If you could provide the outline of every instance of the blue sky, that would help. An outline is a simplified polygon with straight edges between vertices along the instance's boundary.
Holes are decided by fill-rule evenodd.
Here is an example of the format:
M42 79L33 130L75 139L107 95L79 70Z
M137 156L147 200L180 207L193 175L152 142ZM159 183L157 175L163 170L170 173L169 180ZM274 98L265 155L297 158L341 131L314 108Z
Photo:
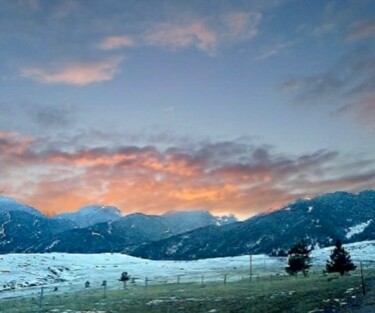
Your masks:
M126 212L159 213L174 209L207 209L219 214L231 212L246 217L280 205L297 197L337 190L356 191L375 187L375 146L374 1L368 1L90 1L66 0L58 1L26 0L10 1L0 0L0 162L4 170L0 185L3 193L34 205L49 213L72 210L84 204L99 203L117 205Z

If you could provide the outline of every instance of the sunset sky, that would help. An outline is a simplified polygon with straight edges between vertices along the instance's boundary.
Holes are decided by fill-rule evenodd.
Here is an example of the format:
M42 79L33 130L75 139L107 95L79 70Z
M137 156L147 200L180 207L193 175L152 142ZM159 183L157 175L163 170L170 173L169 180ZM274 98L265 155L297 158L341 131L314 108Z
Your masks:
M136 212L157 214L172 210L206 209L217 215L232 213L243 219L263 211L276 208L293 199L337 190L358 191L375 187L375 0L336 1L214 0L210 1L114 0L92 1L0 0L0 193L31 205L49 214L75 210L89 204L116 205L126 214Z

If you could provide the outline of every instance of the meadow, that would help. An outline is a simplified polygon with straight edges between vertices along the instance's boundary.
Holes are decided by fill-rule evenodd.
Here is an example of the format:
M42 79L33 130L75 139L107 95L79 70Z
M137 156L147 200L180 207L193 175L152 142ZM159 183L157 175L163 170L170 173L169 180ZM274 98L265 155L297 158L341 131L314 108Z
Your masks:
M350 312L354 308L359 306L363 298L360 273L359 269L346 276L340 277L336 274L324 275L321 268L315 267L306 278L301 275L296 277L283 275L255 276L250 280L249 276L238 281L194 282L185 283L147 284L142 283L128 284L127 289L84 288L72 291L66 289L57 293L46 292L42 298L38 295L27 296L18 298L3 299L0 304L0 311L10 313L32 312L81 313L150 312L160 313L171 312L229 312L265 312L269 313L284 312ZM365 285L370 286L375 280L375 269L368 266L365 270Z

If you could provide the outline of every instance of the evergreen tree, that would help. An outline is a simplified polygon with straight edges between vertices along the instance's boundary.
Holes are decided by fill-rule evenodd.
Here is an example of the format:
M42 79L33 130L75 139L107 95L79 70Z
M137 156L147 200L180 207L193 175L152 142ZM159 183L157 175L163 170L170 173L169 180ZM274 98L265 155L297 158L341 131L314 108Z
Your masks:
M343 275L348 272L355 269L356 267L351 260L350 254L344 249L340 240L337 240L334 248L331 253L330 258L327 262L326 265L326 269L328 273L337 272L341 274L339 275Z
M288 252L288 265L285 269L287 273L291 275L295 275L299 272L301 272L306 276L307 276L309 268L311 267L310 260L310 250L307 245L302 239L301 241L291 248Z

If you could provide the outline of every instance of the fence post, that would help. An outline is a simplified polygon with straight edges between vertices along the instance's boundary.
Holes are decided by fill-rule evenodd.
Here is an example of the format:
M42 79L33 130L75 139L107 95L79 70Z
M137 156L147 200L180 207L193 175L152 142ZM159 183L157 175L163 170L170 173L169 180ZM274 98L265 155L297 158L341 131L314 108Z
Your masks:
M105 279L102 283L103 289L103 297L106 298L106 294L107 282Z
M224 274L224 285L226 285L227 279L227 274Z
M145 279L145 287L146 291L148 287L148 283L149 281L147 276Z
M180 284L180 276L182 275L178 275L177 278L177 284Z
M361 279L361 283L363 296L367 295L366 294L365 284L364 280L363 269L363 265L361 260L360 265Z
M252 281L252 277L253 273L251 272L253 272L252 263L252 256L250 253L249 258L249 274L250 278L249 276L250 281Z
M40 297L39 302L39 308L42 308L43 302L44 287L41 287Z

